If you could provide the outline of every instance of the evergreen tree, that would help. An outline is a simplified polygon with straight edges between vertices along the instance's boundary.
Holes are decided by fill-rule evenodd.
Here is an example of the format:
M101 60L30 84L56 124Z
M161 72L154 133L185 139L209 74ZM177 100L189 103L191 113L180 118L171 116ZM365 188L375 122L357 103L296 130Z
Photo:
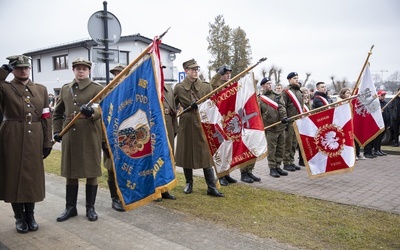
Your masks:
M232 73L233 76L244 70L250 65L251 59L251 48L249 40L246 36L245 31L239 27L232 30L225 22L223 15L218 15L215 19L213 24L209 23L209 36L206 38L209 44L207 50L211 55L212 59L209 60L209 76L211 71L215 71L219 67L225 64L232 67L233 72Z
M231 30L229 26L225 24L225 21L222 15L218 15L215 19L214 24L209 23L209 36L206 38L209 44L207 49L213 58L209 60L209 70L215 70L224 64L229 64L230 62L231 51L230 46L230 34Z
M247 68L250 64L252 58L251 57L251 48L249 40L246 36L246 34L244 30L239 27L232 31L231 36L232 52L232 56L230 62L232 66L232 70L234 75L235 75L241 72Z

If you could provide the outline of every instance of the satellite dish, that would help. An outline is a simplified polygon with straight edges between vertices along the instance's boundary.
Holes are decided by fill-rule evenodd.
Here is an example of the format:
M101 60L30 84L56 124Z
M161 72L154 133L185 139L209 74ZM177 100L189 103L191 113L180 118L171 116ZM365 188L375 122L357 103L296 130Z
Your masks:
M92 39L98 44L104 46L105 42L104 26L103 11L97 11L89 18L88 25L88 31ZM117 43L120 39L121 35L121 25L119 21L115 15L110 12L107 12L108 32L108 45L113 45Z

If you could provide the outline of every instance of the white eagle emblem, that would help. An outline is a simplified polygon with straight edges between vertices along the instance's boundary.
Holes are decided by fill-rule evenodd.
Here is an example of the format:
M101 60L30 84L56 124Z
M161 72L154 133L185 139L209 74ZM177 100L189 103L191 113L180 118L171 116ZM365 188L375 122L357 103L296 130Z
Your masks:
M339 139L337 136L335 131L328 131L321 140L321 145L325 148L323 149L336 150L339 146L339 142L338 144Z

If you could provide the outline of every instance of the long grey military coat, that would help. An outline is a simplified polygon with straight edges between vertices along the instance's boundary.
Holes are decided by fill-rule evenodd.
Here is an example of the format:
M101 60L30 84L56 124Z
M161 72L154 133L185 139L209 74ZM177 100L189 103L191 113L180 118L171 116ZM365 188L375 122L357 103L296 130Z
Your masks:
M95 112L91 118L80 118L74 124L62 137L62 150L61 173L63 177L72 179L97 177L102 175L101 166L101 147L102 141L101 120L101 112L97 105L93 105ZM56 105L53 116L54 133L59 132L72 120L72 114L79 113L81 105L88 103L94 97L104 88L100 84L93 82L88 78L79 83L75 80L68 84L62 86Z
M17 203L39 202L45 198L45 180L43 158L43 148L52 148L51 137L51 117L42 119L43 109L48 108L48 93L45 86L30 81L25 85L17 79L13 79L11 83L3 81L7 75L1 68L0 86L0 109L4 116L4 120L1 125L0 130L0 199L6 202ZM35 121L29 122L29 112ZM14 119L24 119L20 121Z
M195 169L211 167L213 165L212 158L206 139L202 132L200 119L198 113L191 110L179 116L179 122L175 158L177 166L190 169ZM198 99L199 99L211 92L212 88L210 84L202 82L198 79L192 84L187 77L179 84L175 85L174 90L175 103L185 109Z

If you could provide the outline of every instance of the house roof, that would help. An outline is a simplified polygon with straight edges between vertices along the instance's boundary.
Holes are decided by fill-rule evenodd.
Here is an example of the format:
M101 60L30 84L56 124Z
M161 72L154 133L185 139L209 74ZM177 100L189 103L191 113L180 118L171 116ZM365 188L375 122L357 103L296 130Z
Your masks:
M31 56L40 55L46 53L69 49L81 47L89 48L94 47L99 45L91 39L82 39L84 40L80 40L62 44L52 46L31 51L24 53L24 55ZM138 33L139 34L135 34L126 36L121 36L119 42L133 41L140 41L149 44L153 41L152 39L142 36ZM180 49L173 47L163 43L161 43L159 48L175 53L180 53L181 51Z

